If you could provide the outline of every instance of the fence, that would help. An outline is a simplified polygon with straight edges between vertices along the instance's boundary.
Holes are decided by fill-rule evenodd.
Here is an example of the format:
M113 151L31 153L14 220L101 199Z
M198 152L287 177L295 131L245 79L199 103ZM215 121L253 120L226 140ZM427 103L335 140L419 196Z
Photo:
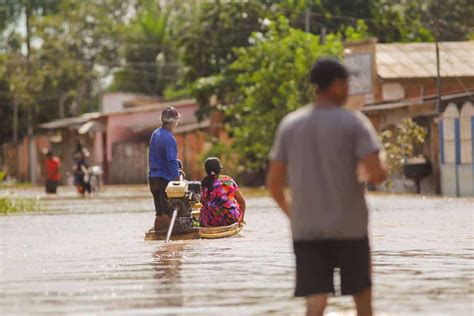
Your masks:
M470 101L466 101L462 106L460 111L455 103L448 104L442 116L439 129L440 137L441 186L442 194L450 196L474 196L474 107Z

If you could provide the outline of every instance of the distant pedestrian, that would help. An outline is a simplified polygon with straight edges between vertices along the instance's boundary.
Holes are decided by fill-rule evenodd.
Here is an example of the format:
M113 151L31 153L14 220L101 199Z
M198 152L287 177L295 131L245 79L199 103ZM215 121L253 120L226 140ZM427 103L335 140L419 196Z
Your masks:
M46 181L45 188L47 194L57 194L57 189L58 183L60 180L60 174L59 170L60 166L60 159L54 155L51 150L47 150L46 155L46 159L44 163L45 172L46 176Z
M74 153L74 164L73 168L74 178L74 184L76 187L78 193L83 197L84 197L86 193L91 194L90 176L90 172L89 165L87 161L90 155L87 148L82 147Z
M162 126L154 131L150 139L149 152L149 182L150 190L153 196L156 213L154 227L156 231L167 229L171 220L171 210L168 204L167 198L165 190L169 182L179 179L180 169L179 162L177 156L178 152L176 140L172 133L177 126L181 114L173 107L168 107L162 111L161 118Z
M290 218L296 258L296 296L307 298L307 315L322 315L327 303L328 294L334 293L333 274L335 267L340 269L342 295L353 295L358 315L371 315L371 268L370 249L368 237L368 211L364 194L364 184L359 181L362 173L368 183L380 183L386 178L387 172L379 158L379 152L382 148L375 131L368 119L362 115L342 108L348 97L348 73L345 67L334 58L320 58L311 68L310 79L316 90L315 102L286 116L279 126L270 156L271 160L267 183L269 189L276 202ZM291 206L284 193L284 188L287 178L291 193ZM359 168L364 171L358 175Z

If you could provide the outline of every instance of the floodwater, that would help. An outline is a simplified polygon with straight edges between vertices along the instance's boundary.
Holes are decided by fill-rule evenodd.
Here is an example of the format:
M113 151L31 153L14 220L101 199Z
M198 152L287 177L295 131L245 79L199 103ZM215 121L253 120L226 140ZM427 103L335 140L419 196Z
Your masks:
M154 217L152 201L145 188L118 187L102 192L98 196L86 199L75 198L73 191L61 192L60 198L45 200L45 212L0 216L0 314L83 314L226 315L304 315L304 300L292 298L294 282L294 263L287 220L277 209L269 198L250 198L246 220L248 225L240 235L231 239L178 241L166 245L161 241L144 241L144 233L151 225ZM472 315L474 311L474 239L473 226L474 200L406 196L372 195L368 198L371 206L371 230L374 266L375 310L380 315ZM353 314L352 301L346 297L330 298L329 314ZM13 193L34 196L36 191L26 190Z

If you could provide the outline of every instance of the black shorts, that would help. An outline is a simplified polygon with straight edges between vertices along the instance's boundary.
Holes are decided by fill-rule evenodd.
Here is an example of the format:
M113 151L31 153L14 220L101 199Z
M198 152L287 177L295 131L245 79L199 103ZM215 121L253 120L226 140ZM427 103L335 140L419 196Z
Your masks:
M318 294L335 293L333 276L335 268L339 268L341 277L341 295L354 295L371 286L371 272L370 247L368 239L339 240L296 241L294 241L294 250L296 257L296 285L295 296L300 297L305 297Z
M150 190L153 196L156 214L156 216L168 215L171 216L171 209L169 205L165 191L169 181L163 178L159 177L149 177L149 182Z
M47 180L46 183L45 187L47 195L48 194L55 194L57 193L57 189L58 181L52 180Z

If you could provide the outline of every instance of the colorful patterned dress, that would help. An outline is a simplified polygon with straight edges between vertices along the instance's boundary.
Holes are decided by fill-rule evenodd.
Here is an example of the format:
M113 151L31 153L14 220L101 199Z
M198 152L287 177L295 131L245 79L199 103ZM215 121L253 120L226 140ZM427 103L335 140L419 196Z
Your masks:
M207 188L203 186L202 193L202 203L203 205L200 214L200 226L227 226L242 220L243 214L239 204L235 199L235 194L239 189L237 184L231 177L224 175L220 175L216 177L213 185L214 189L209 193Z

